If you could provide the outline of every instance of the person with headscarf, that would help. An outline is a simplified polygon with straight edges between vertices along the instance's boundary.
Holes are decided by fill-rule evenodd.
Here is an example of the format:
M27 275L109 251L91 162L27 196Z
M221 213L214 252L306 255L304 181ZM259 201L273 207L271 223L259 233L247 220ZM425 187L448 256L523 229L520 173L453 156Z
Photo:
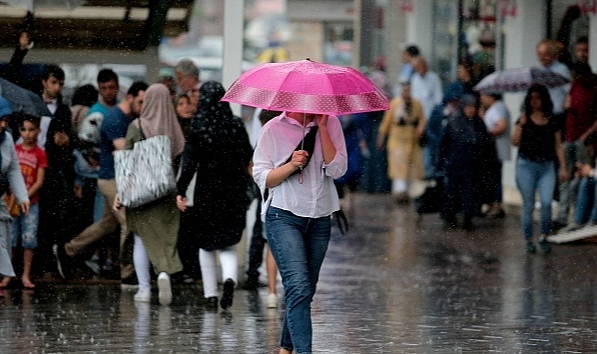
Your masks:
M149 265L150 261L158 277L159 299L161 305L170 305L172 297L170 275L184 270L176 248L180 218L180 214L175 202L175 192L150 203L135 208L125 208L128 229L135 234L134 240L133 260L140 288L134 297L135 301L144 302L150 301L151 293L151 281ZM152 85L147 89L139 118L130 124L125 139L125 149L132 149L136 142L156 136L166 136L170 138L172 160L176 161L183 150L185 143L183 133L178 122L172 100L168 88L160 82ZM117 200L114 205L119 207L121 203Z
M442 172L444 189L443 198L442 214L446 228L453 229L457 227L456 213L463 213L463 219L462 228L469 231L475 229L471 218L480 213L481 201L479 196L482 187L480 182L490 163L498 159L493 138L489 135L485 124L478 114L478 99L472 95L464 95L461 100L459 111L455 116L448 118L441 142L439 153L439 168Z
M8 120L12 113L9 102L0 96L0 275L7 277L14 277L15 275L11 260L11 229L12 218L8 210L5 200L5 195L9 187L15 196L23 214L27 215L29 211L30 202L27 195L27 191L17 156L12 136L5 130L8 124ZM0 287L0 297L4 297L3 288L8 284L3 281Z
M406 83L402 85L401 96L392 100L390 104L390 109L385 112L377 140L377 146L379 150L387 144L388 160L388 177L393 180L392 191L400 205L410 202L408 193L411 180L422 179L424 175L420 139L424 132L426 122L422 105L419 101L412 98L410 84Z
M194 221L186 224L196 236L199 242L199 258L203 284L204 296L209 307L217 309L218 297L216 256L218 253L224 282L220 306L225 310L232 305L238 270L236 245L240 240L246 224L246 212L249 201L247 194L247 188L250 176L248 170L253 152L244 123L240 118L234 116L228 103L220 101L225 92L223 86L215 81L209 81L202 84L199 90L199 101L198 110L193 120L183 154L181 174L177 183L178 194L176 198L178 207L184 213L183 217ZM197 177L193 199L193 207L187 207L186 191L195 173Z

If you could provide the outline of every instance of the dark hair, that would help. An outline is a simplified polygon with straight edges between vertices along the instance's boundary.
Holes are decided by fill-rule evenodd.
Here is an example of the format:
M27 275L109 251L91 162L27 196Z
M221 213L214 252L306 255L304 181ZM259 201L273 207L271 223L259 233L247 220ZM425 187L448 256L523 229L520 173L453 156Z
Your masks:
M29 122L39 129L41 124L41 117L28 114L20 112L18 112L12 117L19 122L19 128L23 127L25 122Z
M541 103L541 111L548 117L552 117L553 103L550 97L548 89L543 85L534 84L527 91L524 101L524 111L526 116L530 117L533 109L530 103L532 93L538 93L540 97Z
M45 69L42 75L42 80L47 80L52 76L58 80L63 81L65 78L65 74L64 72L59 66L55 65L50 65L45 68Z
M98 92L96 88L91 84L87 84L77 88L74 93L71 101L71 105L81 105L85 106L90 107L97 102L98 98Z
M497 101L497 100L501 100L503 99L503 95L502 93L492 92L480 92L481 95L484 95L492 97L493 99Z
M414 45L410 45L405 48L405 52L414 57L418 56L420 55L420 51L418 47Z
M588 36L581 36L576 40L575 44L587 44L589 43L589 39Z
M582 62L575 62L572 69L574 76L577 76L588 77L592 75L592 71L591 67L588 63Z
M97 76L97 82L100 83L104 83L114 80L117 84L118 82L118 76L112 69L108 69L106 68L100 70Z
M140 91L146 91L148 87L148 84L144 82L140 81L135 81L130 87L127 92L127 95L132 95L133 97L137 97Z

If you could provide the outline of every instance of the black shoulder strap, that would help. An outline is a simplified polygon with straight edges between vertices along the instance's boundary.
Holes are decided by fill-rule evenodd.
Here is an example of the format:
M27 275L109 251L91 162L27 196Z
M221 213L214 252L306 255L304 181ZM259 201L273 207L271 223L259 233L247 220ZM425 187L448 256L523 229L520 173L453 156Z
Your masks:
M308 152L307 160L303 168L308 165L313 154L316 139L316 135L318 130L318 125L314 125L304 137L302 141L298 144L294 151L300 150L304 150ZM302 169L296 169L291 175L299 173ZM286 164L292 160L292 153L286 161Z

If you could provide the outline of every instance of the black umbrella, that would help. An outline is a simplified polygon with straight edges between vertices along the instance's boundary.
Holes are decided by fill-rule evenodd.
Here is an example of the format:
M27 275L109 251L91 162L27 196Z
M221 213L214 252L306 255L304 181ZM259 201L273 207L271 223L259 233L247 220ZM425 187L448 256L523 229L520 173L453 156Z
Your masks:
M37 116L45 116L52 117L53 115L48 109L41 97L29 90L23 88L5 79L0 78L0 95L11 103L11 108L15 111Z

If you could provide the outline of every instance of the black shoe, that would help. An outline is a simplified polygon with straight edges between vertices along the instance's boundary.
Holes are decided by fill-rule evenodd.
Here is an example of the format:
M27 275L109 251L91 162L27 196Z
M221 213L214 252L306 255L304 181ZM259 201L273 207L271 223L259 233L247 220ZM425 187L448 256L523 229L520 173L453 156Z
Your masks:
M444 218L444 229L449 230L453 230L457 229L458 225L456 217L452 215L446 215L442 218Z
M472 222L471 218L469 217L465 217L465 218L462 225L462 229L466 231L473 231L475 230L475 226Z
M138 285L138 280L135 271L125 278L121 278L121 289L126 290L137 290L139 286Z
M218 298L216 297L208 297L210 298L206 298L204 302L205 306L210 309L214 309L217 310L218 306Z
M234 289L235 284L233 280L232 279L228 279L224 282L223 289L223 293L222 298L220 301L220 306L225 310L229 308L232 304L233 303Z
M551 251L551 246L545 237L541 237L538 243L542 250L545 254L549 254Z
M257 280L249 279L244 283L245 284L241 287L245 290L247 290L251 291L256 290L259 288L267 287L267 284L262 283Z
M194 283L194 279L187 274L182 272L179 272L172 275L171 276L171 280L173 284L182 284L186 285Z
M66 253L64 246L59 246L57 243L52 246L53 253L55 257L56 261L57 269L59 274L63 279L67 279L71 276L70 271L70 265L72 262L71 258Z

